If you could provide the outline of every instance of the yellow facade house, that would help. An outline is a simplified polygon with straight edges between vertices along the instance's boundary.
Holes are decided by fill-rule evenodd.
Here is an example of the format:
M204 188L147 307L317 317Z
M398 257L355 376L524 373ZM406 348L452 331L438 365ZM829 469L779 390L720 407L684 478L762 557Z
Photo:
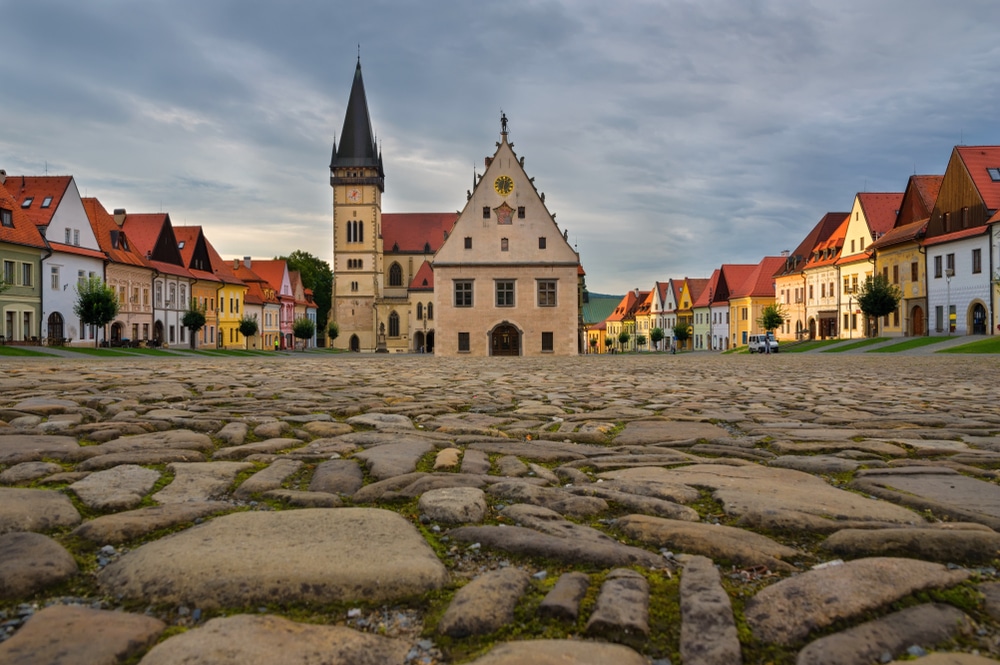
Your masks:
M761 334L765 332L757 322L765 306L775 304L775 285L774 276L785 263L785 258L780 256L763 257L744 282L731 290L729 300L730 317L729 332L732 346L746 346L749 342L749 336L753 334Z

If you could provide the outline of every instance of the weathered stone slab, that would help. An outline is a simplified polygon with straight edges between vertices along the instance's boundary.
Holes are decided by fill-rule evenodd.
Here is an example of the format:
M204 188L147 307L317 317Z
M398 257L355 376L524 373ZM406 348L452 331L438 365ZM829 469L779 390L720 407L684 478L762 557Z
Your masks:
M89 447L93 449L92 456L156 448L195 450L199 452L206 453L214 449L215 445L208 435L186 429L171 429L151 433L122 437L108 441L97 446Z
M741 648L729 596L722 586L720 574L711 560L702 556L692 556L685 559L680 584L681 625L680 646L681 657L685 665L737 665L742 662Z
M310 491L337 494L352 495L363 486L363 472L360 465L352 460L336 459L326 461L317 465L309 484Z
M457 524L475 522L480 522L484 519L487 508L484 492L480 489L472 487L454 487L431 490L423 493L418 502L418 509L433 521L441 522L447 524Z
M464 474L485 474L489 473L491 466L490 462L486 453L480 450L466 449L463 454L460 470Z
M705 422L695 422L664 420L635 420L627 423L625 428L614 440L615 445L644 444L650 444L705 439L709 440L730 437L729 432L719 426ZM594 417L593 412L589 416Z
M700 497L699 489L677 482L670 482L665 475L654 471L651 479L644 479L645 473L638 469L626 473L610 472L600 473L596 484L604 488L625 493L651 497L675 503L683 504L697 501Z
M124 464L109 469L93 473L69 486L81 501L90 508L101 511L118 510L126 510L137 506L152 489L160 477L160 472L137 465Z
M699 521L700 517L694 509L669 501L653 497L631 494L604 487L604 483L592 483L579 487L574 487L566 490L574 494L584 496L595 496L618 504L629 510L669 519L692 521Z
M253 430L255 436L263 440L271 439L284 438L284 435L292 432L292 425L282 420L274 420L272 421L260 423L255 426Z
M160 491L153 495L154 499L161 504L193 501L198 502L211 501L225 496L237 475L245 470L253 468L253 464L237 462L205 462L201 463L174 463L167 466L175 475L173 481Z
M154 647L141 661L141 665L273 665L277 663L288 665L378 665L404 662L409 648L404 641L364 633L341 626L328 626L298 623L274 616L235 615L237 616L212 619L203 626L172 637Z
M381 496L385 500L393 500L401 498L408 499L418 497L429 491L455 487L482 488L491 482L498 482L503 479L498 477L440 472L432 474L423 474L397 491L387 491Z
M397 430L404 429L415 429L412 420L408 417L404 415L396 414L370 412L348 418L346 422L350 425L362 425L374 427L377 429L393 429Z
M449 447L441 450L436 454L434 465L434 470L445 469L451 469L458 466L461 455L461 450Z
M905 457L908 453L903 447L881 441L869 440L854 441L849 437L843 437L847 440L811 441L807 440L787 441L773 441L768 444L769 448L780 455L807 455L817 453L834 453L842 451L861 451L887 457Z
M626 646L589 641L569 640L536 640L508 642L495 646L490 652L470 663L470 665L523 665L527 663L534 665L600 665L648 665L647 659Z
M539 615L544 617L575 622L579 614L580 604L586 594L590 581L589 576L581 572L571 572L563 574L539 605L538 610Z
M564 515L580 517L591 516L608 510L608 503L601 498L576 496L561 489L540 487L520 482L510 481L497 483L489 487L487 491L491 496L500 497L512 501L528 503L545 507Z
M839 556L854 558L869 556L898 556L940 562L986 563L1000 556L1000 533L970 529L929 528L899 528L866 530L856 529L847 529L833 533L820 545L823 549Z
M262 441L219 449L213 455L214 460L239 460L254 454L265 453L276 453L285 450L294 449L305 445L304 441L293 438L272 438Z
M334 459L357 450L359 446L354 443L338 438L320 438L312 441L308 444L285 453L284 456L301 459L320 460Z
M917 645L928 648L962 634L971 632L974 623L962 611L952 606L940 604L925 604L908 608L812 642L799 652L795 665L866 665L883 661L885 653L895 658L904 655L910 646Z
M144 465L167 464L177 462L201 462L205 461L204 455L198 451L181 449L151 449L126 451L95 456L78 464L77 469L81 471L95 471L108 469L121 465Z
M527 587L530 579L525 571L510 566L489 572L476 578L457 592L437 627L439 633L455 638L492 633L513 620L515 606Z
M184 502L143 508L101 516L83 523L74 529L73 535L96 544L118 544L140 537L158 530L175 527L216 513L231 510L233 505L223 502Z
M329 421L312 421L302 425L301 429L314 436L323 438L340 436L352 432L353 428L348 423Z
M581 446L575 444L555 443L525 442L501 439L492 439L488 441L478 441L468 444L466 455L470 449L494 454L509 455L538 462L563 462L584 459L586 455Z
M414 471L419 460L426 454L435 448L430 441L407 441L407 442L379 445L355 453L354 457L365 462L371 475L380 480L409 473Z
M37 397L21 400L11 407L15 410L46 416L55 414L72 412L80 409L80 405L74 401L45 397Z
M343 501L339 496L323 492L282 489L273 489L263 493L262 497L281 501L289 505L307 508L335 508L343 505Z
M939 564L900 558L868 558L808 571L766 587L747 602L745 609L746 621L758 638L766 642L788 645L805 639L812 630L824 627L842 619L849 619L886 605L917 591L954 586L968 578L970 572L962 570L950 570Z
M245 422L230 422L223 426L215 435L220 440L232 446L242 445L244 443L249 430L249 425Z
M77 461L91 457L99 453L95 451L93 446L80 446L74 437L53 435L11 434L0 436L0 464L10 465L23 462L42 461L49 459L61 461Z
M611 571L602 585L594 610L586 625L585 632L589 635L604 637L610 641L641 644L649 633L649 584L642 575L629 569L617 569Z
M505 455L497 460L497 467L499 475L507 477L519 477L527 475L528 471L527 465L514 455Z
M75 559L62 545L45 535L29 532L11 532L0 536L0 599L11 600L28 597L36 592L61 581L76 573L78 569Z
M41 531L78 524L81 520L81 516L67 497L55 491L17 488L0 488L0 534L16 531Z
M330 598L376 602L406 598L439 588L448 581L447 571L414 527L399 515L388 511L362 508L340 508L230 514L139 547L105 568L99 575L99 583L106 592L149 603L185 603L204 608L253 606L266 603L329 602Z
M167 626L163 622L152 617L118 611L99 610L74 606L54 605L38 611L8 640L0 643L0 661L8 665L117 665L140 653L154 642Z
M876 469L860 472L851 485L865 492L920 510L929 510L938 515L960 520L981 523L1000 531L1000 486L993 483L961 475L950 469L919 467L905 467L888 470Z
M285 480L299 471L304 464L300 460L280 459L245 480L233 493L236 498L245 499L274 489L278 489Z
M816 474L834 474L854 471L860 466L862 462L829 455L783 455L768 461L769 466L785 468Z
M24 462L14 465L0 473L0 484L7 485L12 485L24 482L28 482L54 474L62 471L63 469L60 465L49 462Z

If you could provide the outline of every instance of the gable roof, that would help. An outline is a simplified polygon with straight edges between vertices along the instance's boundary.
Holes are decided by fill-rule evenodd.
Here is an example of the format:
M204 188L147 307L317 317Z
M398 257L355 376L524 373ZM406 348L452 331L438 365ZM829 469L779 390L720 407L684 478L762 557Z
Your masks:
M803 239L792 253L787 257L774 275L776 277L801 273L805 268L809 258L813 253L818 245L826 241L850 216L850 212L828 212L820 219Z
M458 213L383 213L381 230L383 239L383 251L387 254L394 252L411 253L436 253L443 243L445 238L452 230L458 218Z
M237 262L234 260L235 265L232 271L233 276L248 287L247 294L253 294L253 301L257 304L278 304L277 291L262 277L255 272L252 267L248 267L245 262ZM225 262L227 266L229 262Z
M185 226L181 227L174 227L174 233L184 265L198 280L220 282L221 280L213 271L213 267L205 245L206 240L201 226ZM194 262L202 257L196 257L196 254L204 254L205 263L199 267L195 267Z
M267 282L275 291L279 297L283 295L281 291L287 268L287 262L278 258L273 260L254 260L252 263L253 271Z
M589 294L583 304L581 315L582 315L584 324L592 327L599 322L604 322L614 311L617 306L622 300L622 296L610 296Z
M135 244L129 241L128 236L124 230L116 224L114 218L97 198L89 197L80 199L100 248L113 263L142 267L149 267L142 253Z
M709 278L685 278L685 282L687 283L688 291L692 303L691 308L708 286Z
M605 320L608 321L620 321L633 318L636 311L646 299L650 292L636 290L627 292L619 302L618 306L614 310Z
M723 264L720 268L719 286L718 291L713 297L713 302L727 302L732 296L733 291L746 281L757 266L757 264Z
M899 212L903 197L903 192L889 193L874 193L865 192L857 194L859 201L873 239L877 239L890 230L895 225L895 221Z
M430 262L424 260L414 276L409 285L409 291L433 291L434 285L433 270Z
M0 207L11 211L12 226L10 227L0 224L0 242L30 247L43 248L48 247L38 228L21 209L15 197L10 194L4 185L0 185Z
M720 269L715 269L711 277L706 280L706 286L692 304L692 308L701 308L710 306L719 282Z
M131 242L144 256L148 266L162 273L191 278L192 274L184 265L168 214L164 213L125 214L122 226Z
M1000 169L1000 146L959 146L954 148L962 160L986 207L992 212L1000 209L1000 180L993 180L986 169Z
M5 184L9 192L30 221L37 226L47 226L50 222L55 211L58 207L72 180L72 176L8 176ZM47 197L52 197L47 207L41 207ZM30 204L26 207L22 206L30 199Z
M917 241L922 239L930 219L926 218L903 226L895 227L870 245L869 249L874 250L882 250L889 247L911 241Z
M775 293L773 277L780 266L784 264L786 258L779 256L772 256L763 258L752 270L742 284L731 290L730 299L748 297L773 297Z

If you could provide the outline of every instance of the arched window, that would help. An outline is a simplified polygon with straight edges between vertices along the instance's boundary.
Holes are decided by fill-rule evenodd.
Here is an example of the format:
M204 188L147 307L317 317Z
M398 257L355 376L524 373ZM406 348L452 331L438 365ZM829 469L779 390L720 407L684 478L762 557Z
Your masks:
M398 287L403 285L402 267L397 263L393 263L390 268L389 273L389 287Z
M351 243L349 242L354 242L354 222L349 220L346 224L346 242Z
M364 223L360 221L357 221L357 237L356 242L360 243L364 242Z
M390 337L400 337L400 327L399 316L394 310L389 317L389 333L388 333Z
M422 320L423 318L423 304L418 302L417 304L416 315L416 319L418 320Z
M428 302L427 307L427 314L426 318L429 320L433 320L433 304Z

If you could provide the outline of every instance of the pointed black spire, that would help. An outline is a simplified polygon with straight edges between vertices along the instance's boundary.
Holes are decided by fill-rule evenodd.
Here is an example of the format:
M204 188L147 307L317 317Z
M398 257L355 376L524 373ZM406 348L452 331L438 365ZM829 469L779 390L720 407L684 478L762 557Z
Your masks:
M377 184L384 190L384 174L381 155L377 147L371 125L362 75L359 55L356 67L339 145L335 142L330 166L331 170L353 167L376 170L377 177L371 178L372 184ZM331 173L331 185L336 180L346 177L352 178L352 182L358 182L359 175L347 176L341 173Z

